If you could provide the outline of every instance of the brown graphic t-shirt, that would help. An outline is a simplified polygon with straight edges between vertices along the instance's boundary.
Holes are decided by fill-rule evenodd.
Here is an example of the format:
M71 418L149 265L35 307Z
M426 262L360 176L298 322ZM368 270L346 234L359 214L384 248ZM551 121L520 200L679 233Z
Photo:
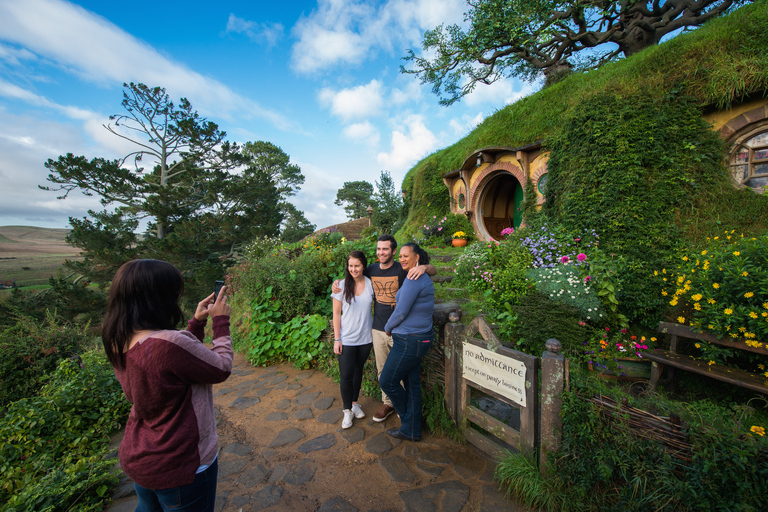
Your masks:
M392 266L387 269L382 270L379 263L375 263L368 266L364 274L371 279L374 291L374 310L373 329L383 331L386 324L395 308L396 298L396 294L407 275L407 272L403 270L399 262L394 262Z

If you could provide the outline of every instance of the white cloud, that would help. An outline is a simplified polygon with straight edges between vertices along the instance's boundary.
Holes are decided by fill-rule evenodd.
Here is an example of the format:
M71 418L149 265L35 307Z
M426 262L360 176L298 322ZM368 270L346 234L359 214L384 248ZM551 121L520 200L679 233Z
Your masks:
M228 19L225 33L240 33L245 35L252 41L258 43L264 43L269 47L275 46L279 40L283 38L284 30L283 24L277 23L261 23L247 20L238 17L231 13Z
M393 88L390 97L392 104L397 105L405 104L405 103L418 101L421 97L421 87L418 81L414 79L408 81L403 89Z
M0 44L0 59L14 65L19 65L21 61L27 60L32 61L37 60L37 56L31 52L23 48L16 48L6 45Z
M405 127L405 131L396 130L392 132L391 143L391 151L387 153L378 153L377 160L381 166L394 174L406 170L422 157L437 148L438 138L427 128L421 115L412 114L406 117L400 125Z
M376 147L381 139L378 131L368 120L361 123L356 123L345 127L342 133L346 138L361 142L371 147Z
M311 73L328 69L340 65L359 65L364 61L375 57L377 49L389 52L401 51L405 46L420 46L423 30L433 28L441 23L461 23L467 5L461 0L389 0L376 8L363 0L319 0L317 9L297 22L292 32L298 40L293 47L292 68L301 73Z
M374 79L367 84L337 91L329 88L324 88L319 93L319 98L321 105L330 108L331 113L345 120L364 118L379 114L383 106L384 87L380 81Z
M482 112L479 112L474 118L469 115L464 115L459 119L453 119L449 122L449 126L453 129L455 135L462 136L473 130L477 126L484 120L484 116Z
M6 0L0 3L0 33L5 41L19 45L67 69L84 80L99 84L110 84L137 81L151 85L162 84L172 97L182 96L189 98L201 114L227 118L235 116L263 118L282 129L289 129L294 124L279 113L263 107L250 99L242 97L218 81L202 75L161 55L158 51L103 18L76 5L59 0Z
M514 79L503 78L489 85L481 84L477 84L472 92L461 100L468 106L472 107L483 104L498 105L502 104L509 105L526 96L532 93L535 89L533 85Z

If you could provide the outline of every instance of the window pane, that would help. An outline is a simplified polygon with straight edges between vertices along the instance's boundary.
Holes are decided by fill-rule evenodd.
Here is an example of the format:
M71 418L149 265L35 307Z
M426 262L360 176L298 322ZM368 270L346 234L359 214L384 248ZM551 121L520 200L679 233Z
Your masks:
M768 132L764 132L754 137L745 143L746 146L751 147L763 146L768 145Z
M739 165L731 167L733 178L737 183L740 183L748 177L748 165Z
M757 160L768 158L768 149L761 149L759 150L755 150L754 155L754 159Z
M757 175L768 174L768 164L758 164L754 166L754 174Z
M743 150L741 151L735 155L735 158L733 163L738 164L743 163L747 163L749 159L749 151L747 150Z
M761 188L768 184L768 176L765 177L753 178L748 181L747 185L753 188Z

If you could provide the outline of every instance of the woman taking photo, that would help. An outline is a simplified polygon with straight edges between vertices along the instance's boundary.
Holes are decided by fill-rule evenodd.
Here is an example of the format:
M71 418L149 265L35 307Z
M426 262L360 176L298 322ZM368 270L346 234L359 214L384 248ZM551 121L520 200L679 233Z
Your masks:
M366 416L357 402L362 382L363 368L372 348L372 320L371 310L373 299L373 289L370 279L364 276L363 272L367 265L367 259L363 251L352 251L349 256L343 282L339 283L341 289L339 293L332 294L333 308L334 352L338 357L340 376L340 388L343 405L342 429L346 429L352 426L354 418L362 419Z
M218 442L212 396L212 384L225 381L230 375L233 357L229 327L229 309L223 287L216 299L212 294L199 303L186 331L176 330L183 317L178 301L184 289L182 274L171 263L155 260L132 260L119 268L110 286L108 308L102 331L102 339L107 356L127 398L133 404L119 451L121 468L133 481L139 501L137 512L172 510L190 512L213 512L216 492ZM208 316L213 318L213 346L210 350L202 342Z
M395 309L385 327L385 332L393 337L393 345L380 376L380 387L390 398L401 420L400 428L386 431L390 436L400 439L415 441L421 440L421 422L422 418L420 376L421 361L429 350L433 336L432 327L434 304L434 288L430 275L422 274L417 280L406 280L397 292ZM405 272L416 266L429 264L429 255L414 242L403 244L400 251L399 262ZM404 388L400 385L401 380Z

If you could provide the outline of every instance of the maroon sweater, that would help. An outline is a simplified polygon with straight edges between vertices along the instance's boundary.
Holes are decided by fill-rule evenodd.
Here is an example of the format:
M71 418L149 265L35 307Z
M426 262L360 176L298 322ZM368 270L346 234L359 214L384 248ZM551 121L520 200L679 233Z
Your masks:
M218 448L211 384L225 381L231 372L233 358L232 341L229 335L229 317L219 316L213 318L213 348L209 349L203 344L205 321L189 320L188 331L156 331L126 352L126 364L123 370L114 370L128 400L133 403L119 452L119 458L123 471L138 485L152 489L165 489L193 483L198 466L211 464L215 460Z

